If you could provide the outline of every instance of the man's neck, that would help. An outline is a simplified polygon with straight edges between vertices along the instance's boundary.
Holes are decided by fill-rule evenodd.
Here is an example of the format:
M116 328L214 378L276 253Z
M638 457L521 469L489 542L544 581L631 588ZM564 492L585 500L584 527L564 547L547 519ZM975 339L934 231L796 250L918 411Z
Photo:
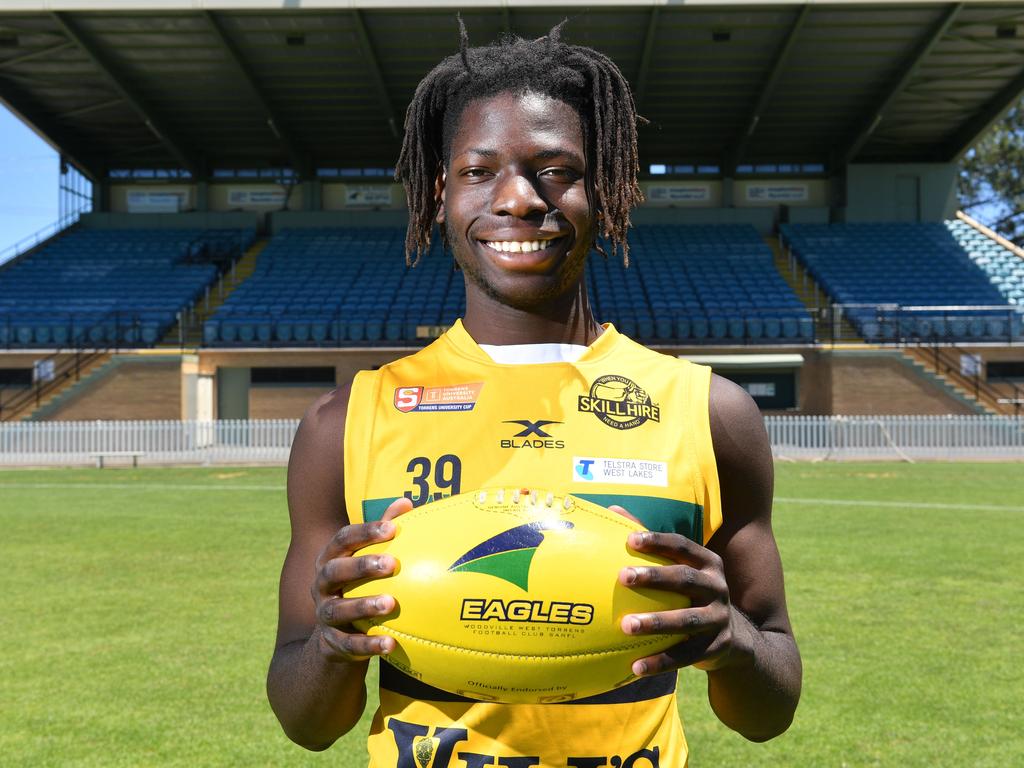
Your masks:
M585 289L581 287L580 291L567 301L550 305L542 309L535 308L525 309L508 306L481 292L470 292L467 296L467 306L463 324L470 336L479 344L506 345L548 343L563 343L589 345L604 331L593 317Z

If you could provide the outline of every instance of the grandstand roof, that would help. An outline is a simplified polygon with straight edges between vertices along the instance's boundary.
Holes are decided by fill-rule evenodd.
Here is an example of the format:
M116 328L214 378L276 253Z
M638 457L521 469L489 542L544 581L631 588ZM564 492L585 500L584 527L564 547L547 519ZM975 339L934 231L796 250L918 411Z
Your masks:
M120 168L184 168L203 177L218 168L294 167L305 174L317 168L390 167L397 157L404 110L417 82L438 60L458 48L454 9L461 8L473 42L485 43L507 32L537 37L568 15L566 38L610 54L633 84L642 113L653 122L641 131L642 163L719 165L726 173L740 163L822 163L835 169L849 162L954 161L1024 90L1024 1L855 3L661 1L529 3L506 0L445 2L270 0L248 2L160 1L6 0L0 8L0 99L92 177Z

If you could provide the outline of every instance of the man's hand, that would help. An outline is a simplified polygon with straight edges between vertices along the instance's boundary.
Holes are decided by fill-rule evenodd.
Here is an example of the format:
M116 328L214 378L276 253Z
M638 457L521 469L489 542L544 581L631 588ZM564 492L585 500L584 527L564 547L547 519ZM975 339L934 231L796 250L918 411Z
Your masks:
M346 585L357 581L384 578L395 572L396 560L389 554L356 555L359 550L372 544L389 540L394 537L395 527L390 521L413 508L410 500L402 498L392 503L378 522L348 525L338 530L316 559L316 576L311 588L315 611L319 651L327 659L334 662L348 662L364 660L375 655L385 655L393 651L395 640L387 636L371 636L358 632L353 626L355 621L387 615L397 608L394 598L387 594L351 599L343 597Z
M734 631L734 625L742 619L730 602L729 589L721 557L681 535L649 532L630 533L628 544L637 552L659 556L671 561L672 565L623 568L619 576L620 583L629 587L644 587L669 591L686 596L691 604L689 608L660 612L626 615L622 620L622 631L634 635L674 633L680 635L680 642L666 651L634 662L632 671L639 676L657 674L693 664L707 670L722 667L736 648L737 638L748 634Z

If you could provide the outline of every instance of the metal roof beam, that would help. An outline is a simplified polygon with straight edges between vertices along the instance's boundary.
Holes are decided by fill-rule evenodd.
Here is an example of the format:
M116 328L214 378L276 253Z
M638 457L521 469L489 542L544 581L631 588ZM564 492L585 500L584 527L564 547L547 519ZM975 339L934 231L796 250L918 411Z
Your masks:
M351 14L357 37L364 56L370 68L379 99L392 135L396 138L401 137L395 110L386 86L378 58L369 38L361 10L353 9Z
M956 131L943 148L943 154L949 157L948 162L958 163L968 151L972 147L1024 96L1024 69L1002 89L978 112L960 128Z
M767 106L777 89L779 81L797 40L799 34L811 9L811 5L803 5L799 11L788 32L787 37L777 53L770 72L761 87L758 98L747 119L744 133L735 140L733 149L728 157L727 167L723 171L728 176L732 175L739 164Z
M124 100L119 97L106 101L93 103L58 113L56 117L61 120L72 117L79 116L106 109L115 106L123 104Z
M50 14L72 43L78 46L109 81L114 88L141 118L150 131L154 134L182 167L197 175L201 164L199 159L187 148L185 144L148 105L140 89L130 83L119 73L107 54L82 31L77 21L65 12L55 12Z
M884 118L886 113L896 99L905 89L934 48L946 33L964 6L964 1L949 6L938 22L934 25L906 62L900 75L896 81L879 100L875 107L867 112L866 120L845 147L840 148L837 154L838 161L844 165L850 163L867 142Z
M634 95L637 112L640 113L646 94L651 59L653 52L653 46L658 24L660 12L659 7L653 7L650 12L646 29Z
M230 36L219 16L211 11L204 11L203 15L218 41L255 96L264 114L268 128L281 143L289 157L296 172L301 178L309 175L312 171L309 153L303 151L278 110L273 107L267 93L261 84L255 72L244 57L240 48Z
M67 41L61 43L14 57L6 60L0 61L0 70L8 69L23 63L55 54L65 49L72 47L73 43Z

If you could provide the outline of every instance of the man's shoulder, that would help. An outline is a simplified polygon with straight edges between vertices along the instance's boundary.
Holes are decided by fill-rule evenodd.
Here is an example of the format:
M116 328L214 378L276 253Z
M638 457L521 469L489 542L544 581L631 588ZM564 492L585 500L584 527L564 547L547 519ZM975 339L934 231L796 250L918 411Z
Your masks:
M309 441L321 444L328 443L337 435L343 434L351 391L351 382L347 382L322 395L309 405L300 423L296 440Z
M740 386L724 377L712 374L709 399L710 432L723 495L743 502L733 505L731 525L743 524L750 516L769 515L773 472L771 447L762 414L752 397Z
M764 428L763 417L757 404L744 388L732 381L720 375L712 373L709 391L709 408L712 430L734 434L752 431L763 432Z

